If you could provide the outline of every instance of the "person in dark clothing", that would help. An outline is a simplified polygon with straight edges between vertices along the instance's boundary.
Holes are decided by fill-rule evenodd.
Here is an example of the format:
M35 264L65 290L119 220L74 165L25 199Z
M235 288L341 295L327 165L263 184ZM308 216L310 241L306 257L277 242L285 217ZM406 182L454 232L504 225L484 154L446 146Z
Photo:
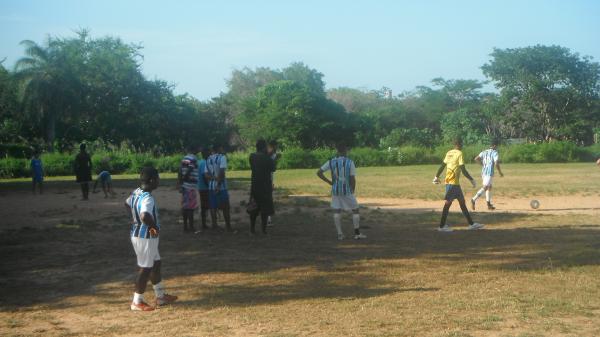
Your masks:
M256 144L256 153L251 154L249 158L251 170L251 186L250 197L256 204L256 209L249 211L250 219L250 232L254 235L257 216L260 212L262 230L263 234L266 234L267 221L269 216L274 214L274 209L272 193L273 191L272 174L275 170L275 163L267 153L267 144L265 140L259 139Z
M89 190L89 184L92 180L92 166L91 159L89 155L86 151L86 146L83 142L80 146L80 151L75 159L75 167L76 182L80 184L82 193L82 200L88 200Z

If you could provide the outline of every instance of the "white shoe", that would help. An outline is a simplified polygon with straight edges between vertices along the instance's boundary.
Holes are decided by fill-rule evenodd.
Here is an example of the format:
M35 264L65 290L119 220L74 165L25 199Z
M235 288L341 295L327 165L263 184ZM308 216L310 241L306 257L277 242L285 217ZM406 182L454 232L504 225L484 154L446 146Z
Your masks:
M438 231L441 232L451 232L454 230L447 224L442 227L438 227Z
M356 234L352 237L356 240L362 239L366 239L367 237L366 235L361 233L362 234Z
M345 239L344 235L342 234L338 234L337 238L341 241Z
M480 229L484 227L484 225L479 223L473 223L472 225L468 226L468 230L475 230Z

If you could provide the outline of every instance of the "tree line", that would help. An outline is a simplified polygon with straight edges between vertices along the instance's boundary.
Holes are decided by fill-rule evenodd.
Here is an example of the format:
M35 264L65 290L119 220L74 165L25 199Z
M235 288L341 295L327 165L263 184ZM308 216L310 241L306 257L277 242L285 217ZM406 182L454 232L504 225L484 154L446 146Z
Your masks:
M433 147L460 135L466 143L481 143L493 138L505 139L518 138L533 142L564 140L584 145L592 144L600 131L600 65L590 57L582 56L564 47L539 45L512 49L493 49L488 62L481 67L484 75L498 90L491 92L483 91L486 82L468 79L432 79L430 86L420 86L392 97L388 88L371 91L343 87L326 90L323 73L302 63L293 63L281 70L265 67L236 69L228 79L226 92L205 102L188 95L175 95L172 84L160 79L147 79L142 73L142 47L114 37L92 38L86 29L69 38L50 37L42 44L27 40L23 41L24 56L9 70L0 61L0 142L67 152L79 141L94 141L163 154L181 151L188 147L223 143L239 149L251 148L257 137L276 139L284 146L312 149L330 146L341 140L353 146L386 148L410 145Z

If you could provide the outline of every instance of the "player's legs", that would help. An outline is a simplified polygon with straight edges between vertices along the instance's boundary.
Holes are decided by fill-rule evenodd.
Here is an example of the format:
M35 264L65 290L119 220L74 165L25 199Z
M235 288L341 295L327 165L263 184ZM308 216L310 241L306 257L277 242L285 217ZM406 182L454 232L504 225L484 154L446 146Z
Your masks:
M194 222L194 209L189 209L187 210L188 214L188 219L189 227L191 231L195 231Z
M360 217L359 208L354 208L356 209L352 209L352 218L354 230L354 239L362 239L366 238L366 235L360 233Z
M449 212L449 210L453 202L453 201L451 198L450 200L446 200L443 208L442 215L439 228L442 228L446 226L447 217Z
M43 194L43 180L41 180L38 182L39 186L39 190L40 194Z
M218 208L222 210L226 228L227 231L232 231L231 225L230 210L230 205L228 192L227 190L224 190L220 191L217 198L218 202Z
M249 213L250 221L250 230L251 234L255 234L255 229L256 221L259 212L255 210L256 211L252 211Z
M102 184L102 190L104 194L104 198L108 198L108 188L107 183L103 181Z
M36 186L37 182L36 182L35 178L32 178L32 193L35 194L36 190Z
M334 208L333 211L333 216L334 223L337 233L339 241L340 239L341 241L344 237L342 230L341 223L341 208Z
M89 190L89 183L87 182L83 182L79 185L81 185L82 196L82 200L88 200Z
M465 217L466 218L469 225L473 225L473 221L470 215L466 205L464 197L460 198L458 198L458 201L462 212Z
M490 184L491 185L487 186L485 194L486 194L486 198L487 206L489 210L494 210L495 208L492 203L491 201L492 197L492 185Z

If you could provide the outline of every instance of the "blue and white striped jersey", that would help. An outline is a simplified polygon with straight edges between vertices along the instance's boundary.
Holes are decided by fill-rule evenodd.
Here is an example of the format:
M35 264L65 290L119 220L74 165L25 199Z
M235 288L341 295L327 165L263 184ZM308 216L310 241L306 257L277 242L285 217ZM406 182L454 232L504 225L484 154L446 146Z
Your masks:
M350 159L344 156L340 156L331 159L321 167L321 171L325 172L331 170L332 174L332 195L337 196L353 195L350 185L350 177L356 175L356 168L354 162Z
M479 156L481 159L483 167L482 168L482 176L494 176L494 168L499 159L498 151L490 148L481 152Z
M132 214L133 222L131 227L130 236L132 237L147 238L145 239L154 238L150 234L148 225L142 222L141 218L141 214L145 212L152 215L156 223L156 227L160 230L160 224L158 216L158 211L153 196L148 192L144 191L140 188L138 188L127 198L126 203L130 206Z
M204 173L208 173L213 178L208 181L209 190L216 190L217 185L217 181L216 177L220 175L220 169L227 169L227 157L223 154L212 154L206 161L206 167ZM219 190L227 190L227 184L226 179L223 179L220 186Z

